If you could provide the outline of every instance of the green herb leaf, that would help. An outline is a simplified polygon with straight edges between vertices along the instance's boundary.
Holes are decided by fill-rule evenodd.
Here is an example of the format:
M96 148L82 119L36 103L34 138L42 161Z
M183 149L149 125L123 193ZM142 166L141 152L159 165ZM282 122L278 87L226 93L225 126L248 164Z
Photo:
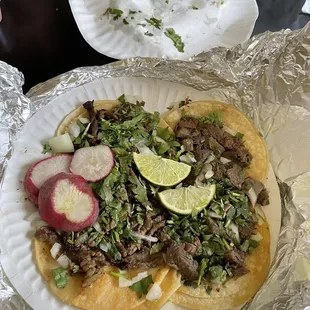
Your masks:
M110 272L111 275L115 276L115 277L128 279L128 275L120 270L118 271L120 272Z
M154 34L153 34L148 31L144 33L144 35L149 36L154 36Z
M237 132L235 136L236 138L241 140L244 136L245 135L239 132Z
M121 96L116 99L121 102L123 104L127 103L126 102L125 98L125 94L122 94Z
M51 152L52 152L52 150L48 142L44 144L43 147L42 153L45 154Z
M138 11L132 10L130 8L129 13L130 14L136 14L137 12Z
M127 25L130 23L124 18L123 21L124 24Z
M162 25L162 21L161 19L157 19L153 17L149 19L145 19L146 22L158 29L161 29Z
M182 41L182 37L177 34L176 34L174 29L172 28L167 28L164 34L173 41L174 45L177 49L180 52L184 52L184 43Z
M198 7L197 7L193 5L192 6L193 11L194 10L198 10Z
M69 276L69 274L67 270L61 267L57 268L52 270L53 276L55 283L58 288L64 288L67 284Z
M110 13L108 14L114 15L113 20L117 20L122 16L123 12L124 11L114 8L108 8L108 9L105 14Z
M164 243L157 243L153 245L150 250L150 254L153 254L161 251L164 246Z
M145 296L148 292L148 288L153 282L152 275L150 275L146 277L135 283L131 286L130 285L130 289L135 290L137 294L140 299L144 293Z

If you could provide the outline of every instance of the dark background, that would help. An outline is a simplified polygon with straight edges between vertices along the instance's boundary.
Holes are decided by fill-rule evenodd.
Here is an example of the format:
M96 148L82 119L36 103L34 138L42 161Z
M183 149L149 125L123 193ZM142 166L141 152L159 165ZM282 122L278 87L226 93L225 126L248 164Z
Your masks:
M108 63L114 60L99 53L92 49L84 40L76 25L67 0L0 0L0 6L2 11L3 19L0 25L0 59L16 67L24 73L25 77L24 91L28 92L29 88L54 76L80 66L101 65ZM296 29L301 28L310 20L309 16L300 13L305 0L257 0L260 13L253 34L261 33L267 30L276 31L285 28Z

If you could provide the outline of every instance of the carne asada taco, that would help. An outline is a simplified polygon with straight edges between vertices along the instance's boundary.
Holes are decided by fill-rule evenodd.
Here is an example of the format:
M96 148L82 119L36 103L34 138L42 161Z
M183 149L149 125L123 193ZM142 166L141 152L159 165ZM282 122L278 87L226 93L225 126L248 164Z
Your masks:
M159 114L146 112L143 108L144 102L130 103L122 96L116 101L89 101L66 117L57 130L57 136L51 139L44 149L57 153L74 153L53 156L38 163L29 169L24 182L29 197L39 196L35 199L41 217L49 226L40 227L35 234L34 249L37 266L54 293L65 302L86 309L158 309L169 300L192 309L224 309L242 304L251 298L263 283L268 273L270 238L268 225L261 210L258 214L256 204L268 205L268 192L263 183L268 169L268 157L264 143L254 127L241 112L227 105L214 102L193 103L168 114L164 122Z

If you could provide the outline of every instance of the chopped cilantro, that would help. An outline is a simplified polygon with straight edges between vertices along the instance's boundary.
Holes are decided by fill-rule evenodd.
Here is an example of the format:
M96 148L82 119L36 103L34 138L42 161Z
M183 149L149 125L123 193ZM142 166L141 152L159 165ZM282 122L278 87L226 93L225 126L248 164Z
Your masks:
M54 269L53 268L52 274L53 272L53 276L56 286L59 288L64 288L67 284L69 276L69 274L67 270L61 267L58 268Z
M137 25L144 27L147 25L144 23L138 23Z
M153 245L150 250L150 254L153 254L161 251L164 246L164 243L157 243Z
M237 138L241 140L244 136L245 135L239 132L236 132L238 133L234 136Z
M148 292L148 288L150 285L150 284L154 283L152 277L152 275L148 275L148 276L135 283L131 286L130 285L130 289L135 290L139 298L141 298L144 293L145 296Z
M177 49L180 52L184 52L184 43L182 41L182 37L177 34L176 34L174 29L172 28L167 28L164 33L165 33L165 35L173 41L174 45Z
M117 98L117 100L124 104L126 103L125 96L125 94L122 94L121 96Z
M127 25L130 23L124 18L123 21L124 24Z
M138 11L132 10L130 8L129 13L130 14L136 14L137 12Z
M212 287L211 286L207 286L206 288L206 292L209 296L210 295L212 291Z
M153 34L148 31L144 33L144 35L149 36L154 36L154 34Z
M128 278L127 274L123 272L120 270L118 271L120 272L110 272L111 274L112 275L119 278L123 278L128 279Z
M42 153L44 154L48 153L52 151L52 149L49 144L48 142L44 144L43 147Z
M193 11L194 10L198 10L198 7L197 7L193 5L192 6Z
M122 16L123 12L124 11L114 8L108 8L104 14L104 15L109 14L114 15L113 20L117 20Z
M161 19L157 19L153 17L149 19L145 19L146 22L158 29L161 29L162 25L162 21Z

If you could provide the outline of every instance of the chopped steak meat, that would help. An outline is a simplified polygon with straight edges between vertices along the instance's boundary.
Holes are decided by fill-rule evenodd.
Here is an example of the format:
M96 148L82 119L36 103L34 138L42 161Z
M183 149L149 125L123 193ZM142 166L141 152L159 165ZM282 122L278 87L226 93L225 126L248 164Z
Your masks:
M225 172L225 166L222 162L215 160L211 162L212 169L214 173L213 178L218 181L222 180L224 176Z
M186 151L188 152L192 152L194 149L194 143L192 139L188 138L184 139L182 141L183 146L184 146Z
M234 266L238 267L242 267L243 266L246 254L246 253L243 252L235 248L235 249L228 251L225 255L225 259Z
M209 142L209 146L210 148L218 158L221 157L222 153L225 152L225 148L212 137L210 137Z
M53 246L55 242L59 243L61 242L61 238L60 237L53 228L47 226L43 226L37 230L35 234L35 238L38 240L42 242L48 242L49 244L49 245Z
M201 246L201 243L198 237L196 237L194 242L192 243L187 243L186 241L184 248L185 251L189 254L193 256L198 252Z
M116 242L115 244L118 249L120 252L122 256L122 257L126 257L127 255L127 251L124 245L120 242Z
M181 127L192 129L196 129L198 124L197 120L193 118L189 119L181 119L177 125L177 129L176 130L179 128L183 128Z
M220 229L216 222L210 218L208 218L208 225L211 233L214 234L219 234L220 230Z
M239 226L239 234L241 241L248 239L255 233L255 229L254 225L248 225L244 226Z
M250 177L249 177L244 180L244 181L242 185L242 188L249 198L253 207L257 202L263 206L270 204L269 203L269 196L268 192L263 183L257 180Z
M197 161L202 163L209 157L212 152L205 143L201 143L194 146L194 150L195 158Z
M166 257L166 263L173 268L180 271L185 280L196 280L198 276L198 262L192 258L192 256L188 254L185 250L185 244L181 244L179 245L175 242L173 241L170 245L167 250Z
M264 188L260 193L258 196L257 203L263 206L269 205L270 204L269 195L269 194L266 188Z
M94 138L92 141L92 145L93 143L94 145L97 138L98 128L98 122L93 104L94 104L94 101L88 101L84 103L83 106L87 111L89 115L90 123L89 134L91 134Z
M180 127L176 132L176 136L179 138L189 138L191 135L191 130L187 128L183 127Z
M238 149L229 151L225 151L222 155L224 157L232 160L242 167L248 167L252 159L252 155L251 154L246 148L242 147L241 147Z
M141 269L152 268L164 265L164 260L162 251L154 254L150 254L149 248L145 247L144 247L138 252L134 253L134 254L123 259L123 263L124 263L123 267L124 269L128 269L141 268Z
M229 163L225 165L226 171L225 173L226 175L230 180L233 185L239 188L241 188L242 185L244 181L243 171L241 167L238 165L232 162L229 162Z

